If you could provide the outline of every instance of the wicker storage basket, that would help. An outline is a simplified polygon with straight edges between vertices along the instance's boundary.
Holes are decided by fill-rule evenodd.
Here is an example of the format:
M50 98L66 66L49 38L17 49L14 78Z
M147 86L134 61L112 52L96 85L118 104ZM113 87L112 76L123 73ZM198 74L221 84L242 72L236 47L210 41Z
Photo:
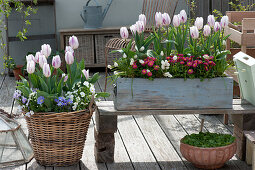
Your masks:
M92 114L94 109L85 110L73 112L51 113L41 113L35 114L30 117L26 117L26 121L28 126L30 138L34 152L34 157L39 164L46 166L69 166L78 163L82 156L85 141Z

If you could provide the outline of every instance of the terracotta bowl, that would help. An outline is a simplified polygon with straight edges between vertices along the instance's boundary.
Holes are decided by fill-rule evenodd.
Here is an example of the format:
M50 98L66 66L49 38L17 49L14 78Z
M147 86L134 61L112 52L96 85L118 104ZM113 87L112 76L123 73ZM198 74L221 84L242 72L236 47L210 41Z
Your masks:
M229 160L233 157L236 152L236 147L237 149L236 142L236 141L233 143L229 145L221 147L209 148L205 148L197 147L182 143L182 141L181 139L180 146L180 150L184 158L190 162L196 167L198 168L209 169L214 169L222 167L225 163L225 162Z

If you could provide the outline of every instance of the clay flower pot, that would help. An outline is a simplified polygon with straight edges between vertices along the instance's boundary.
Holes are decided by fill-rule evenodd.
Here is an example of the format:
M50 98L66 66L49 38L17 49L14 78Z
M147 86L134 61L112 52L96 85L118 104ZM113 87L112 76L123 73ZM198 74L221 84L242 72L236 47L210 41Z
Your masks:
M22 69L23 65L17 65L15 69L13 69L14 76L16 80L20 80L21 78L18 76L20 75L24 77L22 73Z
M180 150L184 158L193 164L195 167L205 169L214 169L222 167L225 163L226 162L232 158L236 152L236 141L233 143L229 145L221 147L207 148L205 148L197 147L182 143L182 139L180 142Z

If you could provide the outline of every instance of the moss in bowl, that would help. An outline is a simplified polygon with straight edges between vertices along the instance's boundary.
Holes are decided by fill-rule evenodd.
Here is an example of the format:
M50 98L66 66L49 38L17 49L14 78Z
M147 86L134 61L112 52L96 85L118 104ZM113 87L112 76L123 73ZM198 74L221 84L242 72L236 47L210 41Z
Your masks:
M181 139L180 146L180 150L185 159L192 163L195 167L205 169L215 169L219 168L223 166L225 162L232 158L236 151L236 144L235 139L232 135L226 134L209 133L209 132L204 133L200 132L199 134L194 134L188 135Z

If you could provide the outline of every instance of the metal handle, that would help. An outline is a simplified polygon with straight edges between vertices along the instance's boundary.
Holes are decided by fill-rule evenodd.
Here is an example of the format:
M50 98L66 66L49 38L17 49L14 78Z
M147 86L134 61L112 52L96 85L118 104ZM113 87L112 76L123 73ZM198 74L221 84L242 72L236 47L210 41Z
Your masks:
M92 0L88 0L86 4L87 7L91 1ZM99 6L99 2L98 4L97 0L94 0L97 6Z
M87 17L84 17L83 12L82 10L80 13L80 15L82 19L86 24L87 21ZM88 11L84 10L84 14L85 13ZM86 15L85 14L85 16L86 16Z

